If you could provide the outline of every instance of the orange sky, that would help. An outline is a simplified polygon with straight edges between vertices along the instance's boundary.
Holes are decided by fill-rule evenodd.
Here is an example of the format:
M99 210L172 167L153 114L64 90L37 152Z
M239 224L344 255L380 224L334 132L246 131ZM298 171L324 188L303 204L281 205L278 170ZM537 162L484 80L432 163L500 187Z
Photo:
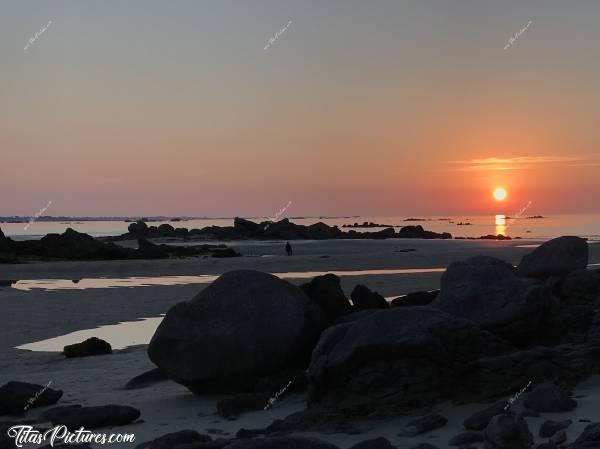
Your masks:
M577 9L558 1L488 1L376 2L377 8L355 0L327 2L264 1L253 6L232 1L168 5L157 2L105 2L88 7L60 0L34 8L15 1L0 18L1 84L3 100L0 104L0 215L31 215L52 200L51 215L126 215L269 216L292 200L291 215L385 215L515 213L532 200L531 213L600 211L597 199L600 189L597 122L600 94L597 88L600 2L575 1ZM50 19L53 23L26 52L22 46ZM500 184L510 195L500 206L490 194ZM531 20L531 26L505 51L504 45ZM266 42L292 19L292 23L266 51Z

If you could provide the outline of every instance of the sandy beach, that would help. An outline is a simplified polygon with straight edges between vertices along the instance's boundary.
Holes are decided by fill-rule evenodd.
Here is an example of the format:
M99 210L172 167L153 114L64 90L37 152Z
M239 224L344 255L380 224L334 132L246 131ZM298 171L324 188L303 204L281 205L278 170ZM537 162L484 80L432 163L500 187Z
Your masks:
M0 344L0 384L16 380L46 385L51 380L52 388L65 390L60 404L99 405L113 403L134 406L142 412L139 422L118 428L118 432L134 432L137 444L170 432L191 429L217 437L233 437L240 428L263 428L278 419L305 408L304 394L289 394L278 401L272 409L247 413L234 420L227 420L216 415L217 397L195 396L184 387L171 381L164 381L138 390L125 390L124 385L135 376L155 367L147 356L145 345L129 347L104 356L68 359L59 353L19 350L14 347L86 329L149 317L158 317L176 303L190 299L208 284L197 283L185 285L46 290L38 288L27 290L5 287L0 289L2 340ZM15 280L113 278L218 275L235 269L250 269L276 273L297 285L316 275L332 272L339 274L346 295L359 282L389 298L416 291L438 289L441 271L421 273L417 271L447 267L450 262L481 254L493 256L515 264L539 242L525 241L434 241L391 239L380 241L310 241L294 242L294 257L283 256L283 242L247 242L233 247L245 255L239 258L223 259L198 258L152 261L52 262L1 266L1 278ZM484 406L480 404L457 405L441 404L433 408L450 419L446 426L417 437L398 437L398 429L411 418L399 416L392 420L356 423L356 430L350 433L321 433L312 435L345 448L363 440L383 436L402 449L425 441L444 449L451 437L463 431L462 423L465 418ZM578 420L599 421L600 415L594 404L600 399L600 377L595 376L580 384L575 391L579 406L572 412L527 419L534 436L543 419L572 419L575 423L566 431L570 441L580 434L586 423ZM600 246L590 245L590 265L600 263ZM44 408L30 410L28 418L36 418ZM383 270L406 270L410 272L392 274Z

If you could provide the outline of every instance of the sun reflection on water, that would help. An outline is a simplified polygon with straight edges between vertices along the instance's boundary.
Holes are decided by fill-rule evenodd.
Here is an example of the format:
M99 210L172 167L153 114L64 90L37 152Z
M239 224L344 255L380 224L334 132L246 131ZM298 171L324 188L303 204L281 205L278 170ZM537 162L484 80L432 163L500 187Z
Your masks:
M496 235L500 234L505 235L506 229L506 216L501 214L497 215L495 215L495 233Z

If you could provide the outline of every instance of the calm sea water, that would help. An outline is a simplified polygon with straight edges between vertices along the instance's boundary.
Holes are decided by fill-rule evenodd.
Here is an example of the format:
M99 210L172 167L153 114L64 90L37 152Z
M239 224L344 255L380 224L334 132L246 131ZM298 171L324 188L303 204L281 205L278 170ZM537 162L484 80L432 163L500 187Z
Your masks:
M453 236L476 237L489 234L499 234L532 239L547 239L562 235L576 235L594 240L600 240L600 214L575 214L571 215L550 215L540 219L526 218L507 218L502 215L490 216L447 216L425 217L423 221L406 221L407 217L386 217L366 216L347 218L326 218L314 217L289 219L295 223L308 225L319 221L340 227L345 224L371 222L399 227L420 224L426 229L438 232L450 232ZM127 232L128 223L123 221L93 221L79 222L75 221L55 222L35 221L25 229L27 223L1 223L0 226L5 234L19 240L24 239L39 238L48 233L61 233L69 227L94 236L106 236L117 235ZM233 226L233 219L195 219L183 221L165 221L149 223L153 225L169 223L175 227L200 228L213 225L220 226ZM378 228L365 229L356 227L357 231L372 231ZM268 220L268 217L252 219L256 221Z

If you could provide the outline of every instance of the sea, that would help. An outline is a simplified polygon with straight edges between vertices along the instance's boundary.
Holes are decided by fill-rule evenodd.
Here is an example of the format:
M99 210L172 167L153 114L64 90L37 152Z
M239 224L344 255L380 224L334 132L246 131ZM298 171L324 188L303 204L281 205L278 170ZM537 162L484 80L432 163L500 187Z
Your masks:
M437 232L448 232L454 237L476 238L485 235L496 235L500 234L514 238L519 237L523 239L544 240L563 235L576 235L594 241L600 240L600 214L563 214L513 217L499 214L493 215L459 216L415 216L411 217L393 216L315 217L290 217L289 220L295 223L305 225L321 222L347 230L353 229L359 232L380 230L391 225L397 230L404 226L413 225L421 225L425 229ZM16 240L38 239L49 233L62 233L68 228L97 237L119 235L126 232L130 222L123 219L116 220L88 219L81 221L66 219L62 221L33 220L23 222L0 222L0 227L5 234ZM158 221L148 221L149 225L157 225L168 223L175 227L200 228L211 226L233 226L233 218L220 218L170 219L166 218ZM383 226L366 228L352 226L365 222ZM271 220L267 217L248 218L255 221Z

